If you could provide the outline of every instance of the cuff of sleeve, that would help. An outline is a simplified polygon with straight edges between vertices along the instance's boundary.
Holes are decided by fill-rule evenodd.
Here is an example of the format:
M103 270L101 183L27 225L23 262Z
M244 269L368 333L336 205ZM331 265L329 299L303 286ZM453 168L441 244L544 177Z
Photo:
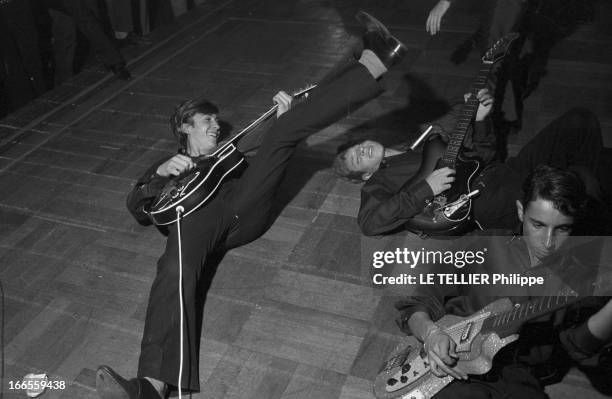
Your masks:
M431 315L430 310L427 306L419 304L410 307L409 309L401 311L401 316L397 319L397 323L402 331L408 334L412 334L409 327L408 322L410 318L414 313L419 312L423 312Z
M475 121L474 124L474 140L472 141L477 141L482 138L487 136L489 132L490 124L489 118L485 118L484 120L480 121Z
M157 171L155 171L150 175L149 179L149 183L154 183L154 184L158 183L162 183L164 184L168 182L172 177L168 176L169 177L162 176L157 173Z
M573 340L576 346L586 353L593 354L604 346L605 342L594 336L588 328L587 322L577 327L573 331Z
M410 186L410 191L414 196L417 202L423 205L423 207L429 204L429 203L433 197L433 192L431 188L428 183L424 180L411 187ZM406 190L406 187L401 188Z
M597 351L602 348L605 343L594 336L593 335L588 328L587 323L583 323L583 324L575 328L563 331L560 334L560 340L567 354L574 360L580 363L596 354Z
M147 182L141 183L138 188L150 196L156 196L165 186L170 179L169 177L164 177L160 176L154 173L150 176L150 180Z

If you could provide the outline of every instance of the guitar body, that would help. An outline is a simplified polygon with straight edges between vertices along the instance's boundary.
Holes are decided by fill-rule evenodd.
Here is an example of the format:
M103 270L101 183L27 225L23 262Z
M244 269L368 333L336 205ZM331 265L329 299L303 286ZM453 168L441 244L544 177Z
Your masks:
M156 225L167 225L177 221L177 207L183 207L182 216L187 216L211 199L219 188L223 181L243 170L244 166L244 157L232 143L219 152L198 162L195 168L186 173L173 178L167 183L148 211L150 217Z
M441 390L454 379L449 376L439 378L431 372L422 343L412 336L406 336L393 352L376 377L374 384L374 393L377 399L390 399L394 398L411 399L429 399ZM459 359L456 367L469 374L484 374L491 369L493 358L501 348L518 339L518 335L514 334L502 339L495 333L480 334L484 320L492 315L505 312L513 309L512 302L508 299L500 299L488 305L477 313L465 318L449 315L443 317L436 323L447 332L456 343L456 351Z
M406 223L406 229L420 234L435 235L458 235L463 234L471 229L471 199L466 199L462 204L451 207L445 206L459 200L470 192L473 179L478 175L481 165L477 160L465 158L459 154L455 164L455 180L450 189L438 195L419 213ZM409 182L409 187L423 180L439 167L439 162L447 147L441 139L434 139L427 143L423 153L422 163L416 174Z

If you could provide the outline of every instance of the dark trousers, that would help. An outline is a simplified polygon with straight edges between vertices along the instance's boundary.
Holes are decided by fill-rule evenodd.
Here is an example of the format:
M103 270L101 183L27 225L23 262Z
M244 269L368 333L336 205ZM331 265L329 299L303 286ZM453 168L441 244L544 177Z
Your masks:
M508 166L518 173L520 179L524 180L527 176L537 165L544 164L564 168L579 166L584 167L596 173L603 148L603 141L600 124L596 116L590 111L584 108L574 108L554 120L545 127L529 142L520 151L516 157L509 158L506 162Z
M548 399L549 397L544 391L544 389L535 377L529 373L528 369L524 367L510 365L502 368L499 372L499 376L489 380L480 378L477 376L473 377L468 381L454 381L433 397L432 399Z
M495 97L494 114L499 114L504 111L507 120L520 120L522 113L522 93L517 92L519 88L515 83L512 75L516 65L520 46L515 42L503 61L499 62L494 68L489 83ZM485 8L484 19L482 23L482 28L487 36L486 44L488 49L497 41L509 33L517 31L523 17L525 8L525 0L492 0L483 3Z
M343 117L363 103L375 97L382 91L365 67L353 61L347 66L336 71L332 78L326 78L312 93L309 98L281 116L265 133L261 147L242 176L225 195L220 195L182 221L181 234L184 301L185 311L184 358L183 389L199 390L198 368L200 333L196 304L202 292L198 292L197 286L208 258L212 253L242 245L259 237L267 229L274 196L297 145L303 139ZM138 375L152 377L178 386L180 332L179 327L178 276L179 270L177 228L176 224L171 226L165 251L158 263L157 274L150 293L140 355Z
M68 79L74 74L74 61L77 44L77 34L75 25L73 19L68 15L53 9L49 9L49 13L52 19L53 49L55 65L55 84L59 84Z
M599 121L592 112L583 108L574 108L551 122L520 150L517 156L509 158L504 164L494 164L484 171L481 178L477 179L473 188L484 188L473 203L475 219L486 229L498 228L513 229L519 224L515 202L519 199L524 180L536 166L543 164L585 172L579 175L586 184L588 192L593 193L596 189L591 186L598 184L593 181L598 172L598 166L603 148L603 141Z
M113 42L111 38L105 30L105 23L97 0L47 0L46 4L51 8L66 14L72 18L76 26L87 39L90 43L91 47L104 65L109 66L125 62L123 57ZM68 24L61 26L54 26L54 31L63 30L72 30L75 28ZM63 49L73 47L73 43L56 43L55 47ZM72 65L73 59L64 59L65 65L62 66L63 70L71 69ZM55 38L61 39L74 37L69 32L65 33L63 32ZM67 56L71 56L70 52L61 54ZM72 49L72 57L74 52Z
M41 58L39 47L37 30L29 1L12 1L6 4L0 5L0 117L19 108L44 92L46 88L43 76Z

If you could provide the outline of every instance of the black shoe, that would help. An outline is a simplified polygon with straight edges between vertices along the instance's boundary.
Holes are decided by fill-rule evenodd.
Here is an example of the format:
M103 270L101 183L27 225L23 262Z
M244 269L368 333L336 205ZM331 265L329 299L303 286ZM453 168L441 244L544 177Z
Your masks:
M389 32L385 25L369 14L363 11L359 11L355 18L366 28L366 32L363 38L363 44L364 48L373 51L383 63L387 69L396 64L404 57L407 51L406 46Z
M96 392L101 399L163 399L149 381L143 378L137 378L126 380L109 367L104 365L99 367L96 373Z
M118 79L127 81L131 79L131 75L129 71L127 69L125 65L125 63L118 63L108 67L111 71Z

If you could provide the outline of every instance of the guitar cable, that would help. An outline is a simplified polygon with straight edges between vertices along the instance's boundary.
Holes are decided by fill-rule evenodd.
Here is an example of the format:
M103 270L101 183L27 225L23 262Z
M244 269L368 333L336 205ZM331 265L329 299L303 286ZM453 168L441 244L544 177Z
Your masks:
M180 359L177 389L178 387L178 398L182 399L182 392L181 385L182 381L184 354L183 355L184 341L184 313L183 296L182 273L183 269L182 264L182 250L181 227L180 221L184 212L184 206L177 206L175 210L176 210L177 217L176 221L177 225L178 254L179 260L179 275L178 282L180 317Z
M182 252L181 221L185 211L184 207L179 205L175 207L176 216L176 220L179 268L178 285L179 298L180 320L180 347L178 385L177 383L178 393L178 398L182 399L182 391L181 387L183 371L184 355L184 319L183 278ZM241 131L235 138L243 134L274 113L277 109L279 105L275 104L271 109L255 121ZM220 147L211 155L213 155L224 152L225 146L231 141ZM308 91L317 86L315 84L306 89L302 90L301 94L308 95ZM184 149L180 149L178 153L184 153Z
M0 399L4 398L4 388L5 366L5 346L4 341L5 319L5 294L3 284L1 279L0 282Z

